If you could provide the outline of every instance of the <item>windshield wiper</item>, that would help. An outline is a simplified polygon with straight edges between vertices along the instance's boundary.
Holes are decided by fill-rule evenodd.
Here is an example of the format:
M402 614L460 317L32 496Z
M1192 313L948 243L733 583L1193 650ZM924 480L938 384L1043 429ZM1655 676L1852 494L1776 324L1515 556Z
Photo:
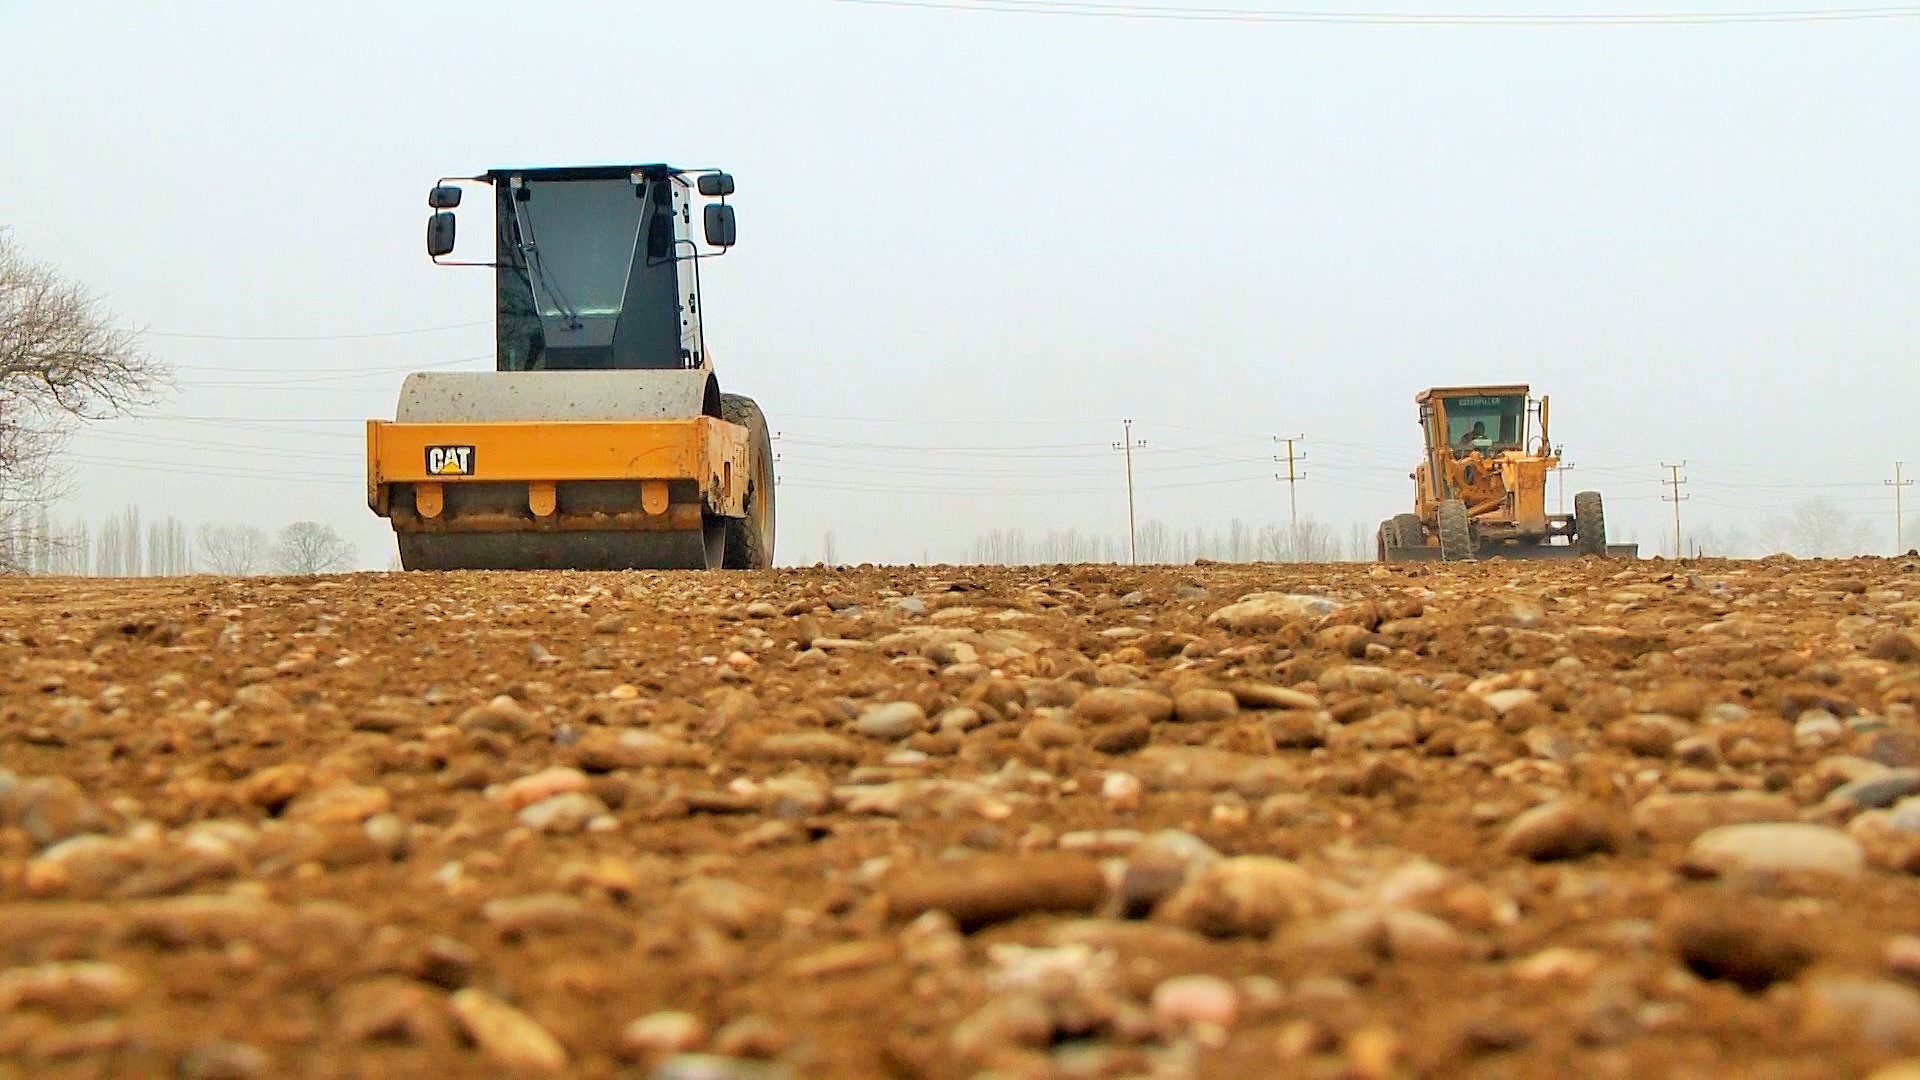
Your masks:
M516 202L515 210L520 226L521 242L519 246L524 260L547 293L551 296L558 311L567 320L567 329L578 330L583 325L577 312L568 301L544 266L544 260L539 252L530 214L525 209L524 204Z

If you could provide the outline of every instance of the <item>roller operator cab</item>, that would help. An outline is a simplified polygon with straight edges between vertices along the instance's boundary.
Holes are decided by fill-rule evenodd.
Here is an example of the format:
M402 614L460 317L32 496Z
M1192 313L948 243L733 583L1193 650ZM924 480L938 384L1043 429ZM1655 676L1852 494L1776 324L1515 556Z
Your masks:
M1411 476L1415 484L1414 509L1381 523L1376 538L1380 561L1457 560L1494 557L1547 558L1592 555L1635 556L1637 547L1607 544L1602 499L1596 491L1575 494L1572 514L1547 510L1547 479L1560 463L1559 451L1548 438L1548 398L1532 399L1527 385L1429 388L1416 395L1424 454Z
M368 421L368 505L392 524L406 569L521 569L759 568L771 565L774 533L772 455L766 419L752 399L722 392L704 336L700 266L735 243L732 177L724 172L643 165L504 169L436 184L428 197L427 254L438 265L492 268L495 282L496 371L416 373L405 379L393 421ZM491 206L492 252L456 255L462 204Z

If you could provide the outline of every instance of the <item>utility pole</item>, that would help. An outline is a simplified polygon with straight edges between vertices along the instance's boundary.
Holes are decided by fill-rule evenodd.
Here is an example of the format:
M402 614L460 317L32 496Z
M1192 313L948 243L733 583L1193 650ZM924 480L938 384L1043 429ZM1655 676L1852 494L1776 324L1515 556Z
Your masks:
M1301 558L1297 511L1296 483L1305 478L1304 473L1296 471L1296 462L1303 462L1305 458L1304 451L1296 455L1295 444L1304 441L1304 434L1290 437L1274 436L1275 442L1286 444L1286 454L1284 458L1276 456L1275 461L1285 461L1288 470L1284 476L1276 475L1276 480L1283 480L1288 484L1289 498L1289 518L1293 552L1293 558L1298 562Z
M1669 471L1669 477L1665 482L1672 492L1672 496L1663 496L1661 500L1673 503L1674 509L1675 546L1674 547L1675 559L1681 558L1683 553L1682 542L1680 503L1689 499L1691 495L1680 495L1679 488L1687 483L1679 475L1679 470L1685 467L1685 460L1677 464L1662 463L1661 468Z
M1558 489L1558 512L1563 515L1566 511L1565 502L1564 475L1565 471L1576 467L1575 463L1562 461L1555 466L1553 470L1556 474Z
M1895 478L1883 482L1893 489L1896 521L1896 554L1902 554L1907 550L1904 541L1904 524L1902 504L1902 489L1913 484L1912 480L1902 479L1903 462L1895 461Z
M1113 445L1115 449L1123 451L1125 455L1128 499L1129 557L1130 564L1137 564L1133 471L1131 465L1131 457L1133 449L1143 449L1147 446L1144 440L1135 441L1131 435L1131 419L1123 420L1123 440Z

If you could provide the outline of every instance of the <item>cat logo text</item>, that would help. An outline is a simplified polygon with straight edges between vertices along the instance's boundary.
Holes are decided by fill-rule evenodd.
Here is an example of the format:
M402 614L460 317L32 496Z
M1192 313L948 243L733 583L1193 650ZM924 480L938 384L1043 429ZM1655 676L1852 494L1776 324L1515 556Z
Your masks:
M428 474L438 476L474 476L475 453L473 445L436 445L425 447L425 465Z

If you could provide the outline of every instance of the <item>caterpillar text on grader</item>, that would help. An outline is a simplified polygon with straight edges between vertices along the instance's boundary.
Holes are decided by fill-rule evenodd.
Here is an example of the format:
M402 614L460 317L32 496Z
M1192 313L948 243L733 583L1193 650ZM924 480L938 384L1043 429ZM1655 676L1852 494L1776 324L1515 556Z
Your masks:
M1382 522L1377 533L1377 555L1382 562L1491 558L1560 558L1587 555L1636 557L1637 545L1608 545L1601 494L1589 491L1575 494L1573 514L1549 513L1546 508L1547 476L1561 461L1548 436L1548 401L1544 395L1534 403L1526 385L1430 388L1416 395L1424 446L1424 457L1411 476L1416 486L1415 510Z
M752 399L721 392L703 336L699 266L705 252L691 235L695 202L705 200L701 215L707 247L723 254L735 241L731 176L718 170L641 165L496 170L435 185L429 197L428 254L439 265L489 266L495 270L496 371L480 373L413 373L403 383L394 421L367 422L368 503L374 512L390 520L405 569L750 569L771 566L774 536L774 487L769 427ZM464 189L490 187L496 253L491 262L453 262L455 214Z

